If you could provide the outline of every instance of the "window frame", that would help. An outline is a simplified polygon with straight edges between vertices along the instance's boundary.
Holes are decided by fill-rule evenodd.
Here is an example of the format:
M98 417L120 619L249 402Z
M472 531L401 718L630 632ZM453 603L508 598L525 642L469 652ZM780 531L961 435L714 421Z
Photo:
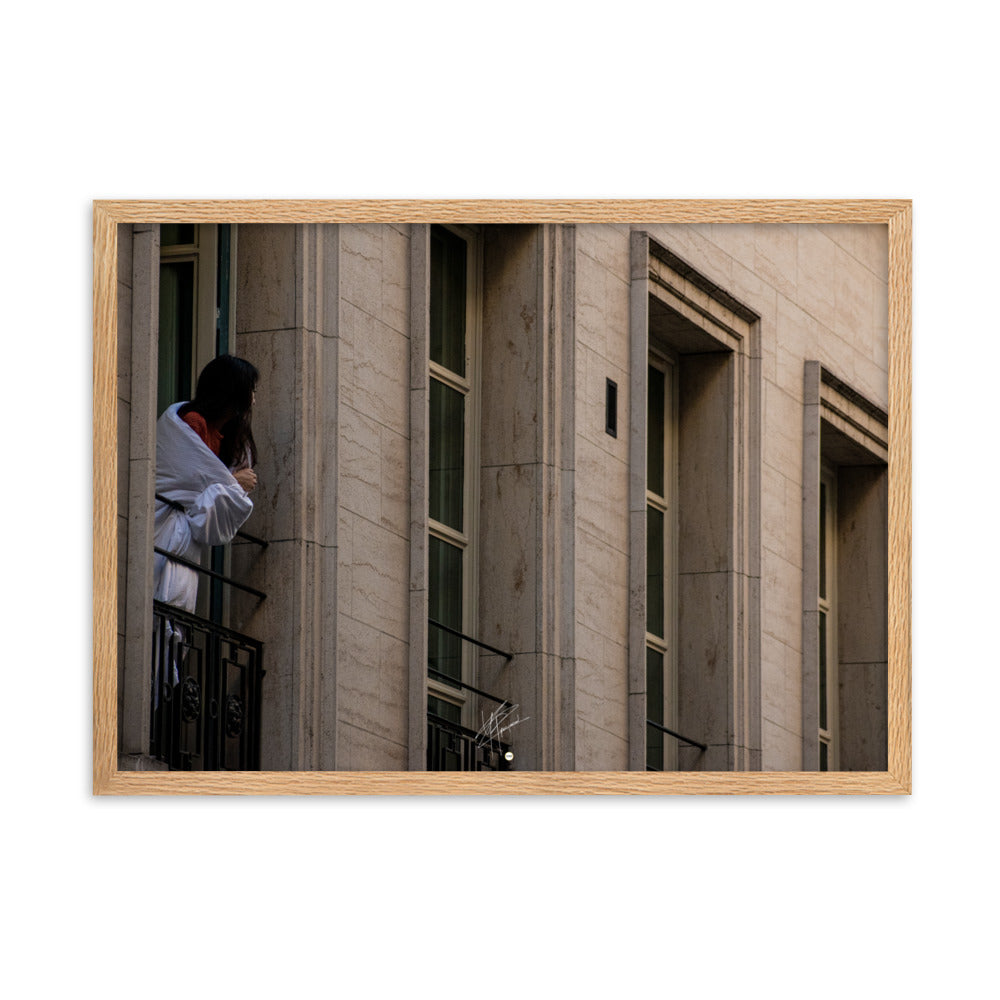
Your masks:
M194 224L194 241L189 243L160 246L160 269L166 263L194 263L193 318L190 381L192 397L198 375L207 363L216 356L218 347L218 226L214 224ZM235 260L234 253L230 260L230 288L235 287L232 279ZM158 415L177 399L161 407L158 399L157 405ZM158 320L158 342L161 333Z
M819 529L820 559L819 586L817 596L818 623L825 622L825 629L820 630L817 639L820 657L820 667L817 678L817 690L819 697L826 696L826 727L819 713L817 730L820 749L820 770L833 771L839 770L839 697L838 678L839 654L838 650L837 585L838 572L837 549L837 478L835 466L824 460L821 465L820 488L820 520ZM827 748L826 768L822 766L823 746Z
M865 602L871 616L861 625L850 587L838 594L835 586L841 573L850 573L852 554L858 551L857 532L851 542L840 519L854 523L859 512L848 513L850 490L861 470L870 470L884 477L888 461L888 412L844 381L818 360L804 361L802 519L803 570L802 575L801 770L821 771L821 745L829 746L826 770L869 769L858 765L859 734L863 734L870 751L863 756L870 762L881 752L873 739L880 725L878 714L861 719L851 703L859 663L887 665L887 645L874 657L870 651L859 661L856 650L858 635L876 635L887 628L887 609ZM821 613L825 608L828 614L826 656L828 726L820 727ZM888 573L887 537L882 540L886 546L879 566L866 557L876 577ZM825 531L821 515L821 484L825 482L828 497ZM821 604L821 575L826 572L828 597L833 602ZM885 725L885 692L871 703L882 705L881 725Z
M641 771L646 769L646 647L645 638L646 562L646 376L650 346L674 350L679 358L677 602L677 730L685 739L677 742L678 770L758 770L761 765L761 715L759 708L761 652L760 621L761 526L760 522L762 386L760 315L667 248L673 227L633 228L630 239L629 331L629 476L628 769ZM685 448L698 448L706 433L726 442L712 484L715 521L696 517L693 532L684 527L687 511L697 515L697 480L706 467L684 461ZM693 554L700 529L715 539L718 560L708 573ZM719 597L719 613L699 618L700 592L714 589ZM713 643L717 669L710 673L700 670L704 643ZM689 392L689 385L709 387L716 404L706 410L699 391ZM685 414L699 414L693 424Z
M442 224L431 226L428 236L428 272L433 251L433 229L442 229L462 239L466 245L465 375L458 374L430 358L430 343L428 347L427 389L429 402L431 381L436 381L462 394L464 402L462 531L431 517L428 486L427 538L428 550L428 597L431 571L429 556L430 539L435 538L460 550L462 562L462 633L474 636L478 617L478 587L480 464L482 302L483 242L481 230L476 227ZM426 698L434 697L460 708L463 726L473 728L473 701L465 691L428 675L426 679ZM477 648L470 643L462 642L461 663L461 682L475 686L477 673ZM431 432L429 419L427 430L429 454ZM425 664L428 656L431 629L429 628ZM433 291L431 287L428 299L429 316Z
M657 713L661 725L676 730L678 697L676 644L678 611L676 598L677 506L677 472L679 365L676 355L661 346L650 346L648 367L660 371L664 377L663 442L663 494L658 494L650 487L648 467L646 475L647 547L649 510L654 509L663 515L663 545L662 562L663 594L663 636L649 630L649 606L647 600L645 640L647 653L651 650L662 657L661 688L664 700ZM662 767L653 769L677 770L677 742L661 734ZM646 718L657 721L649 703L649 686L647 681ZM646 767L650 768L650 749L647 734ZM650 422L647 417L647 446ZM647 413L649 396L647 387Z
M198 376L204 367L221 353L227 353L234 337L236 273L236 226L229 226L229 250L225 261L220 255L220 223L194 223L192 242L163 245L161 239L159 262L160 274L165 263L194 263L194 277L192 293L193 319L188 398L193 398ZM219 581L212 580L205 586L199 586L197 612L199 616L220 624L229 624L231 611L231 591ZM231 576L232 560L231 544L214 547L203 555L202 566L225 576ZM162 334L160 326L162 294L158 306L157 343L157 358ZM157 400L158 416L178 398L162 407ZM224 293L227 297L225 310L221 309L220 298ZM224 316L228 329L220 329ZM223 275L223 265L228 273Z

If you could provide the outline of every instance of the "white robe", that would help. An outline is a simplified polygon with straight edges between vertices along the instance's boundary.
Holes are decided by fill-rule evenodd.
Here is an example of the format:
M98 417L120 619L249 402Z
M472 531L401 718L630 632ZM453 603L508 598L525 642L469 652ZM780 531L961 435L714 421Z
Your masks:
M200 562L205 546L228 544L253 510L252 501L222 461L217 457L192 428L176 415L183 403L175 403L164 412L157 423L157 444L156 492L182 505L183 512L157 500L154 517L154 545L196 563ZM193 612L197 601L198 573L155 552L154 557L154 599Z

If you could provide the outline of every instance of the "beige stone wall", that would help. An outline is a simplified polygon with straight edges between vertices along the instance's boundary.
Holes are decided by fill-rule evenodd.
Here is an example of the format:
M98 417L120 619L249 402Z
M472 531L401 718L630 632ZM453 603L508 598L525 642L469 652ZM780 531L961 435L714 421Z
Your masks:
M340 351L338 425L339 462L337 632L337 767L344 770L407 768L410 492L409 445L409 227L375 226L343 226L340 230Z
M236 333L234 351L254 363L261 374L253 423L259 451L259 484L247 530L269 541L266 551L242 542L232 546L235 578L252 581L269 595L264 602L234 595L234 624L265 643L262 760L264 769L320 769L332 767L336 696L337 475L338 319L335 295L339 236L337 226L240 226L237 236Z
M243 600L243 628L264 640L266 663L263 760L265 768L385 770L406 768L409 598L409 450L408 323L409 241L407 228L388 226L242 226L239 231L236 351L254 362L262 373L254 425L261 455L256 510L247 528L270 541L266 552L238 545L246 576L256 578L269 597L258 605Z
M748 554L748 567L759 567L760 579L751 581L753 594L760 593L760 699L730 709L760 713L761 747L746 749L766 769L798 769L802 759L802 542L803 367L806 360L817 360L874 403L887 404L887 232L882 226L704 226L637 226L760 316L758 353L751 378L759 378L762 431L758 506L747 514L759 524L759 552ZM627 767L628 488L628 326L629 226L578 226L576 234L576 439L574 500L576 515L576 766L581 769ZM619 382L619 439L604 430L605 378Z
M576 430L574 475L576 588L575 593L575 675L576 769L581 770L626 770L628 766L628 561L629 543L628 500L629 392L629 302L630 234L628 226L580 225L576 230L575 281L576 321L575 409ZM605 399L607 377L618 385L618 437L606 434Z
M540 561L541 426L545 418L540 410L539 382L540 342L545 335L546 318L539 302L544 250L539 226L501 226L486 232L484 247L483 326L481 360L479 556L477 638L515 655L511 662L485 653L479 656L479 687L516 703L523 718L530 719L516 734L516 757L526 768L539 768L545 724L539 681L544 668L539 645L538 612L544 598Z
M747 589L745 622L729 647L760 689L731 696L725 726L745 741L739 765L794 770L802 765L803 365L815 360L878 406L887 406L887 242L884 226L582 226L498 227L485 235L479 617L479 638L517 654L512 667L484 656L480 684L518 702L531 721L518 735L518 766L623 771L630 764L629 599L629 502L631 230L640 228L761 318L740 369L758 395L739 412L760 423L759 483L743 468L730 471L737 491L753 480L752 532L733 524L734 545L751 545L731 567ZM234 545L234 574L268 591L265 603L234 599L234 624L266 642L263 767L386 770L420 766L412 726L423 726L422 654L412 652L414 593L412 535L421 521L411 504L414 404L411 226L238 226L235 349L261 369L255 426L260 452L260 485L248 530L269 540L268 549ZM130 445L152 439L132 401L136 376L149 381L150 358L132 358L137 268L131 231L120 241L120 358L120 439L131 471L118 482L123 580L133 535L142 534L127 496L148 483L151 456ZM605 433L605 379L618 384L618 437ZM120 613L122 662L142 636L128 637L129 610ZM155 323L148 303L138 320Z
M152 568L152 497L154 485L154 429L156 414L155 308L158 301L159 265L159 228L148 224L118 226L118 499L119 586L118 591L119 655L118 681L119 713L119 764L124 769L149 766L149 652L151 644Z
M131 356L132 324L131 320L133 275L132 258L133 250L132 229L131 225L118 225L117 289L118 307L117 325L118 339L118 368L117 391L118 423L118 470L117 497L118 573L117 613L118 699L117 716L119 733L123 732L125 695L126 607L128 550L130 423L131 413Z
M887 314L888 242L885 226L847 225L701 225L650 227L651 233L698 270L760 315L763 397L763 428L761 482L761 677L763 769L796 770L802 765L801 688L802 664L802 541L803 365L814 359L883 409L888 405Z

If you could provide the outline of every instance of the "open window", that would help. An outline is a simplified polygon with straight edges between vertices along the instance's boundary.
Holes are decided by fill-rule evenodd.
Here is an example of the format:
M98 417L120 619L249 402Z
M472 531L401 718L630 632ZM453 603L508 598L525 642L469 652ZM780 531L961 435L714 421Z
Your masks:
M192 224L164 224L160 227L159 305L157 351L157 418L173 403L192 399L199 373L212 358L228 352L230 339L232 276L235 260L231 225ZM220 624L228 619L230 594L218 580L211 580L208 585L199 588L198 614ZM228 545L206 554L204 566L216 573L228 575L231 561Z
M203 559L197 606L192 614L153 601L153 587L156 420L170 404L192 398L198 373L212 357L229 350L233 305L234 227L224 225L152 224L120 227L120 278L125 306L119 313L119 351L128 379L118 381L123 421L119 467L122 483L119 500L125 562L122 568L124 636L120 652L119 766L123 769L255 769L259 767L262 643L229 628L230 586L242 587L260 600L264 593L229 578L228 547L220 547Z

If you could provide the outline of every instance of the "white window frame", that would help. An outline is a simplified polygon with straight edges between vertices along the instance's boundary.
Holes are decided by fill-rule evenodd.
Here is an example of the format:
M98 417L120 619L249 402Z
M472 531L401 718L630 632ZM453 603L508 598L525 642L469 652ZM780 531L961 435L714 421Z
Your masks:
M478 560L480 473L481 371L483 241L481 231L474 227L450 225L440 226L464 240L467 246L466 291L466 373L464 377L429 359L429 380L436 380L463 395L465 406L462 532L433 519L428 512L428 534L461 549L463 582L462 605L462 632L470 637L476 635L478 616ZM462 712L462 725L476 729L471 700L464 690L427 676L427 694L459 707ZM476 647L472 643L462 642L462 682L475 686L478 660Z
M663 656L663 726L677 730L678 689L676 647L677 625L677 503L678 393L679 389L678 358L666 349L650 347L648 364L664 374L664 494L656 494L649 487L647 471L646 496L647 509L652 507L664 514L663 599L664 637L657 636L646 629L645 637L647 649L653 649ZM677 741L663 733L663 771L677 769Z
M195 263L194 274L195 327L193 334L191 384L193 393L199 372L216 356L218 308L216 303L217 289L218 227L214 224L194 224L194 243L180 244L160 248L160 263L174 263L191 262ZM234 288L234 254L230 261L231 276L230 289Z
M218 294L218 224L194 224L194 241L190 243L160 247L160 263L194 262L194 321L190 381L192 399L195 392L198 376L203 369L216 355L218 340L217 328L219 319ZM236 225L231 230L229 265L229 352L233 353L236 275ZM211 585L199 584L197 613L204 618L209 618ZM221 623L230 624L231 592L225 585L222 590ZM222 572L227 576L231 575L232 554L230 544L223 548ZM203 555L202 566L211 568L212 557L210 549Z

